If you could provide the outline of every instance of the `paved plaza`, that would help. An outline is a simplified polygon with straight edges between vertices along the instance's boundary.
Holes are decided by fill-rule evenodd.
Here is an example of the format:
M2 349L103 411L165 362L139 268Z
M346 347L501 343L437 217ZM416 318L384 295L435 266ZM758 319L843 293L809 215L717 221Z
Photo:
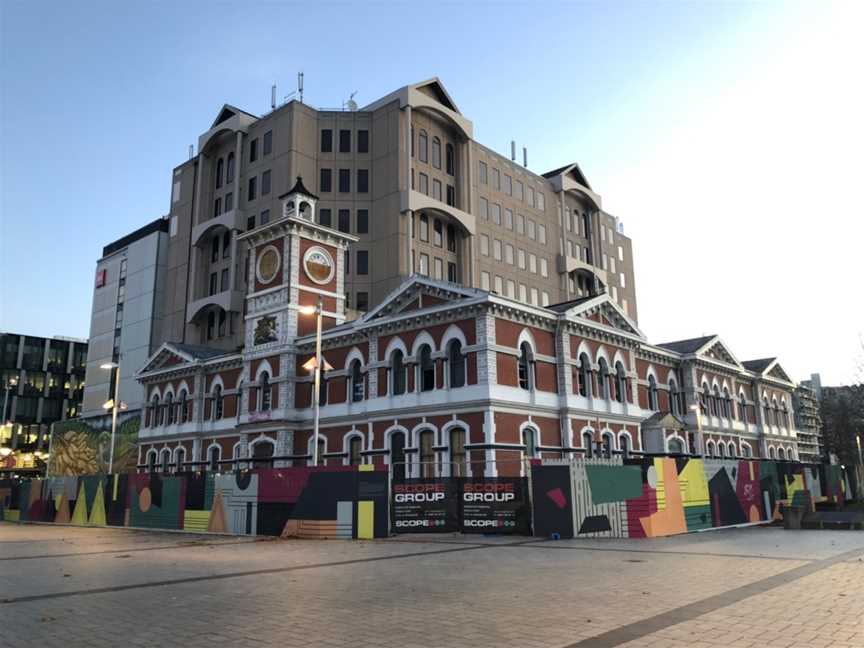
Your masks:
M785 531L777 528L753 527L650 540L547 540L474 536L404 536L388 541L293 541L111 529L0 523L0 646L235 646L418 647L445 646L515 647L652 646L676 648L708 646L773 647L864 646L864 533L851 531Z

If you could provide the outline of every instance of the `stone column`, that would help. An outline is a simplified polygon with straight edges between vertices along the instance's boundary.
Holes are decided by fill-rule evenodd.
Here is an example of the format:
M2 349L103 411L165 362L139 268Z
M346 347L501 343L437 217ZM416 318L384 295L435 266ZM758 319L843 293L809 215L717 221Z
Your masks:
M369 351L367 361L367 381L369 397L370 399L378 396L378 338L377 334L373 334L369 339Z
M294 441L293 436L294 435L293 431L287 430L278 430L275 451L276 456L282 456L294 454L293 449L293 445ZM279 468L291 466L291 460L276 460L274 463L274 467Z

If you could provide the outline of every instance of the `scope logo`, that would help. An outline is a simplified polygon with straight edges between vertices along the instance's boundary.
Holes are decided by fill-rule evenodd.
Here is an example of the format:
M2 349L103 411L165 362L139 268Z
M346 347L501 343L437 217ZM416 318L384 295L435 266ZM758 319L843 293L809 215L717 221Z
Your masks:
M511 502L516 500L515 487L513 483L469 483L464 484L463 495L463 501L468 502Z
M417 503L440 502L444 500L446 495L444 485L442 484L395 484L393 488L394 494L394 501L397 503Z

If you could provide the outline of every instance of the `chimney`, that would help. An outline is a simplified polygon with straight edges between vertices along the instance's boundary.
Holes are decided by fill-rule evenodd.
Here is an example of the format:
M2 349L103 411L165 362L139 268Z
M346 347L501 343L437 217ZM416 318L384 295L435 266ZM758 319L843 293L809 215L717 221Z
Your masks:
M515 140L511 140L511 161L515 162L516 158L516 145Z
M274 83L271 88L271 110L275 110L276 106L276 93L277 87L275 83Z
M523 165L526 169L527 167L527 147L523 147Z
M189 146L188 153L190 161L194 156L194 147L191 143Z

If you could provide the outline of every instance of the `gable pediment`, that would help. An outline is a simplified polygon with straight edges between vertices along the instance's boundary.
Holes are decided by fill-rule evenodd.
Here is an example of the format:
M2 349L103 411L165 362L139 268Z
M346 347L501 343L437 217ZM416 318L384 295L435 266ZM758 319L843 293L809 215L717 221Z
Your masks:
M707 345L704 349L698 352L698 356L708 359L715 360L736 366L740 366L739 362L724 343L719 338L715 338L715 340Z
M183 365L192 363L195 359L166 343L161 346L150 358L144 366L138 373L145 374L172 368L179 368Z
M783 381L792 383L793 381L779 363L775 361L773 365L768 371L766 375L773 378Z
M428 96L445 107L454 112L459 113L459 111L452 99L444 88L442 83L436 79L430 80L432 81L415 86L416 90Z
M377 319L396 316L414 311L424 310L447 303L452 303L479 296L475 290L418 277L413 277L404 283L386 298L376 307L363 316L362 321L367 322Z
M644 339L644 335L638 328L608 295L604 294L579 304L564 312L568 318L576 320L586 320Z

